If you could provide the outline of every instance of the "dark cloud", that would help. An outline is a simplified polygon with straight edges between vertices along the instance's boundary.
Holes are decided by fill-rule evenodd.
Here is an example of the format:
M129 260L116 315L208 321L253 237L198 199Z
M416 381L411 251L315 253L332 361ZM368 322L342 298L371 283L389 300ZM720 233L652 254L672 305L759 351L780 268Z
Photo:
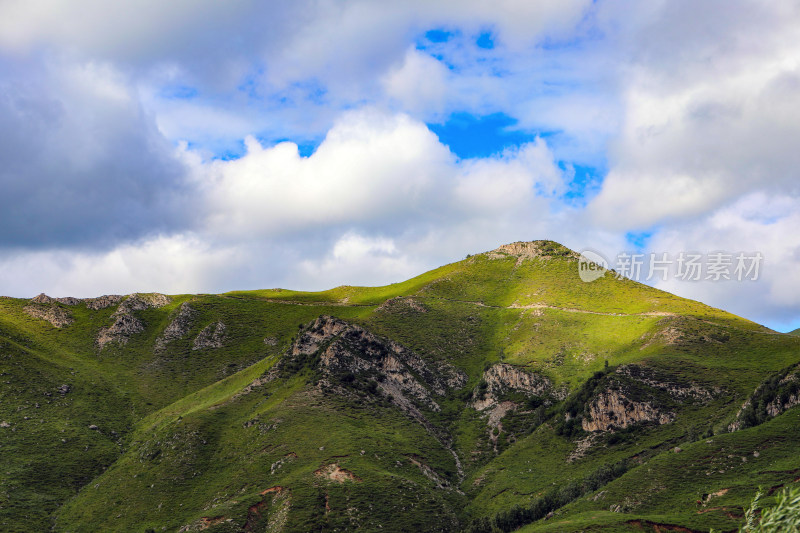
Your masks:
M66 69L40 68L23 70L12 64L0 81L0 176L0 247L80 246L104 247L160 231L179 229L185 219L180 201L185 169L175 155L173 146L163 137L126 88L116 83L114 71L92 65L76 65Z

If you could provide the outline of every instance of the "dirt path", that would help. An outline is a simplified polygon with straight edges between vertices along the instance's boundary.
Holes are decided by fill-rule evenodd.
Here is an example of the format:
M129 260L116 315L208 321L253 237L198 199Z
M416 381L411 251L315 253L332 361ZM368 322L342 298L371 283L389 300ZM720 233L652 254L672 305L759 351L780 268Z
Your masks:
M649 316L653 317L658 316L680 316L675 313L659 311L653 311L638 313L620 313L593 311L584 309L576 308L563 307L540 303L528 304L527 305L513 304L509 306L503 306L487 305L482 302L424 296L416 296L420 299L434 299L466 304L481 307L497 309L552 309L567 312L589 314L607 316L619 316L623 317L640 316Z

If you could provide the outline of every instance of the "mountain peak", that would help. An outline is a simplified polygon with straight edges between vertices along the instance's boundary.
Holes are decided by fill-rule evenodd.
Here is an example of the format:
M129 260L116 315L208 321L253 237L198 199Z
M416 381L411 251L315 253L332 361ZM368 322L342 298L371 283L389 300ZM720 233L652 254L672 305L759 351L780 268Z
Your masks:
M536 240L532 241L518 241L502 245L499 247L487 253L490 257L509 256L515 256L521 258L552 257L557 256L578 258L578 254L570 249L554 241L548 240Z

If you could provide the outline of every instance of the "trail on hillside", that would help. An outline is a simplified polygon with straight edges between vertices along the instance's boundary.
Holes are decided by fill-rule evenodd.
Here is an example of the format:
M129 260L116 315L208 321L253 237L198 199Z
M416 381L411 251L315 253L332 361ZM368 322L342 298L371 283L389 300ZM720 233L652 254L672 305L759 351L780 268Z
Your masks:
M681 316L675 313L662 311L651 311L639 313L621 313L594 311L584 309L564 307L541 303L528 304L524 305L518 304L512 304L508 306L489 305L478 301L471 301L448 298L425 296L419 296L419 298L435 299L478 306L482 307L498 309L552 309L567 312L589 314L607 316L619 316L623 317L634 316Z

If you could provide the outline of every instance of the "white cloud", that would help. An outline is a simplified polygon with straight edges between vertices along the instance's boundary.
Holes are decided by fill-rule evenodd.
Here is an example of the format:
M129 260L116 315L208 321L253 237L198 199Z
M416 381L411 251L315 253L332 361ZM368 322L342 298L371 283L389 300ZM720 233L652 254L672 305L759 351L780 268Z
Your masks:
M307 228L313 225L359 222L410 214L428 205L427 195L434 193L449 170L452 155L426 127L404 115L388 115L372 110L348 113L339 121L313 155L307 159L299 156L296 144L286 142L265 149L252 137L247 141L248 153L238 160L212 163L209 168L217 181L208 190L211 211L210 231L233 235L255 232L265 235L275 235Z
M300 157L295 144L288 142L265 148L252 138L247 141L248 153L238 160L214 162L197 170L200 182L207 183L205 191L210 212L206 231L216 235L260 235L268 237L297 233L314 227L361 224L398 229L429 223L447 224L447 216L459 220L524 210L537 196L550 197L564 190L564 177L545 141L540 139L492 158L457 160L425 125L402 114L391 114L372 109L346 113L328 133L324 141L310 157Z
M3 3L0 30L0 240L10 278L6 290L41 290L37 280L70 280L64 291L104 287L117 277L122 291L135 288L127 263L146 270L162 264L147 256L160 248L188 273L180 279L164 266L147 283L211 290L290 283L298 287L325 288L323 282L393 281L460 256L512 240L550 237L576 248L620 249L627 231L653 230L652 246L693 247L762 246L778 272L740 293L718 284L675 288L718 306L752 309L753 317L800 316L795 277L800 258L793 235L800 163L800 8L793 2L769 3L744 0L631 2L627 0L376 2L369 0L311 2L122 1L10 0ZM545 132L543 138L493 158L458 160L423 124L443 121L453 111L481 114L501 111L519 120L519 128ZM561 198L569 175L555 161L610 168L588 210L573 208ZM249 133L247 154L237 161L208 161L206 151L239 146ZM294 143L273 144L275 139L314 140L326 137L312 157L300 157ZM452 32L447 43L427 43L422 34L435 27ZM494 49L478 49L474 39L483 31L491 32ZM216 249L225 250L231 259L218 269ZM172 143L187 141L177 155ZM293 274L288 265L304 265Z
M92 297L103 294L159 291L174 294L202 291L212 281L223 287L221 278L231 274L231 265L238 266L245 261L240 250L221 245L211 246L200 238L188 234L156 237L139 242L121 245L107 252L83 252L72 250L59 250L23 251L0 259L0 278L6 280L0 288L0 292L15 296L30 296L43 292L56 296Z
M389 97L399 100L401 108L427 116L443 112L448 93L447 88L447 80L448 74L447 67L432 57L412 48L407 51L403 63L399 67L391 69L383 79L385 90Z
M659 288L700 300L752 319L773 324L788 324L797 318L796 310L800 305L800 270L796 267L800 259L800 236L796 229L800 223L800 197L753 193L730 205L715 211L691 223L676 224L658 233L649 244L648 248L657 252L669 252L673 258L680 252L698 251L704 253L719 251L733 253L744 252L749 255L760 251L763 257L757 281L711 281L687 282L672 278L658 284Z
M393 239L382 237L368 237L351 231L346 233L336 240L329 252L320 258L303 260L298 264L299 272L293 276L298 283L313 278L315 286L327 288L346 284L373 285L385 284L389 280L404 280L425 269L425 264L418 259L412 259L405 253L399 251Z
M702 215L755 190L786 191L796 187L800 153L790 146L800 133L800 10L787 10L784 5L740 3L740 11L725 3L708 12L695 13L696 5L678 2L662 5L661 16L643 25L634 43L642 48L630 60L624 94L625 118L620 134L611 147L611 170L591 208L599 222L616 229L643 229L668 219ZM724 18L711 24L710 19L718 14Z

